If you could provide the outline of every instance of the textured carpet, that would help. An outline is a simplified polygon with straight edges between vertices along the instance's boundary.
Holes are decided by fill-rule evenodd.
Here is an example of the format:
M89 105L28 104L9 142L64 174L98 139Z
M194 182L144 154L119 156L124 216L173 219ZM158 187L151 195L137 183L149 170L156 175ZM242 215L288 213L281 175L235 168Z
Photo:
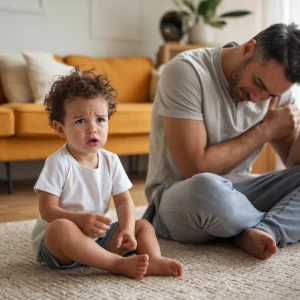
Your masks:
M57 270L49 268L44 264L33 260L30 244L30 236L35 220L20 222L0 223L0 299L106 299L198 299L264 299L300 299L300 243L292 245L280 250L278 254L268 261L261 261L252 257L233 247L229 241L220 241L204 245L188 245L162 240L160 242L163 255L177 259L184 264L184 274L182 278L159 277L148 277L141 280L136 280L114 275L107 272L86 267L70 270ZM141 215L143 208L138 208L137 216ZM113 212L111 216L115 217Z

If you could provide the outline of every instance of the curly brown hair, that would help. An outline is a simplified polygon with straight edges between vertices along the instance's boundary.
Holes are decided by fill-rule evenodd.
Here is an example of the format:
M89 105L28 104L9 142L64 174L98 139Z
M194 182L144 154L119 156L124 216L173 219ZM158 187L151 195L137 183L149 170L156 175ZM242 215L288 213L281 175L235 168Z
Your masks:
M102 74L98 75L94 74L94 69L81 72L80 73L77 65L71 72L70 75L64 76L59 76L57 80L53 84L49 92L45 97L44 103L46 112L47 110L50 125L53 129L53 121L57 121L64 124L65 110L65 105L66 101L74 97L81 97L84 99L91 99L100 95L107 101L108 107L108 118L110 119L116 110L116 106L117 104L115 100L117 93L106 77Z

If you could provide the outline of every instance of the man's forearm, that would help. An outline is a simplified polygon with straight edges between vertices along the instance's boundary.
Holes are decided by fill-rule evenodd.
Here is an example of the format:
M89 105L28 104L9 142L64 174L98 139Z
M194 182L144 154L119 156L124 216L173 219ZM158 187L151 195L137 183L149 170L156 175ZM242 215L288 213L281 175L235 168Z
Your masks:
M294 141L291 146L289 150L288 155L285 161L283 161L287 167L290 167L295 166L300 164L300 135L296 136L298 137L295 137Z
M245 133L231 140L218 144L210 146L205 149L204 153L198 160L195 165L196 170L193 171L194 174L205 172L209 172L221 175L225 174L229 172L240 164L248 158L251 154L262 146L269 141L268 135L264 134L263 129L260 124L253 127Z

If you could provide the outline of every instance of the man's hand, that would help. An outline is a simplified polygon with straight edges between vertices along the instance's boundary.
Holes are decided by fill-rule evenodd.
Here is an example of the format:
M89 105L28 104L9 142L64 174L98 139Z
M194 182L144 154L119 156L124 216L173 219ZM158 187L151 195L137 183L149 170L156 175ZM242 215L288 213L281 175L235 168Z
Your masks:
M91 238L97 237L103 235L106 231L110 229L110 226L107 225L113 221L109 218L95 213L84 213L86 214L82 214L77 217L76 222L77 225L82 231L84 233L88 236L93 237Z
M274 140L281 139L289 135L294 131L298 129L300 122L300 113L298 107L295 105L289 105L277 108L278 98L279 97L275 97L271 99L268 111L262 124L264 133L268 135L269 140Z
M137 246L137 242L135 236L132 232L129 232L128 230L124 230L120 232L116 241L116 248L120 248L121 246L126 249L130 251L134 251L135 250Z

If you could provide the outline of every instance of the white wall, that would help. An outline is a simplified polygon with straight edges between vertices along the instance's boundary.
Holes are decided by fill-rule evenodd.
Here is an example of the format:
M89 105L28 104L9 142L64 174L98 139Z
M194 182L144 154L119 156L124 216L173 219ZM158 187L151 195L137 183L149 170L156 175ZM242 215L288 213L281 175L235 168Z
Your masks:
M175 7L171 0L96 0L0 0L0 33L1 45L0 52L11 52L25 50L51 51L60 55L73 54L83 54L95 56L112 56L145 55L154 58L158 46L163 42L158 27L160 18L164 12Z
M42 51L49 51L60 55L75 54L82 54L100 57L111 57L135 55L150 56L155 62L157 49L163 42L159 29L159 21L164 13L176 7L172 0L35 0L0 0L0 37L1 43L0 52L19 52L23 50ZM254 13L244 18L228 20L228 24L224 29L215 31L216 44L224 44L230 41L244 42L252 37L266 25L265 16L270 13L265 2L271 3L280 10L282 0L223 0L218 12L223 12L236 9L249 9ZM13 163L13 172L14 178L36 178L42 168L43 162L25 162L23 163ZM147 157L143 156L140 166L144 171L147 166ZM0 179L5 177L4 166L0 164ZM124 157L123 162L126 167L127 162Z
M176 8L172 0L48 0L0 0L0 35L1 43L0 52L18 52L24 49L28 50L51 51L60 55L73 54L82 54L105 57L110 56L145 55L150 56L154 61L157 50L163 42L159 29L159 22L163 14L168 11ZM216 30L216 44L222 44L232 40L242 42L251 37L262 28L261 15L266 13L261 11L262 7L261 0L223 0L218 12L228 11L235 9L250 9L254 14L243 18L228 20L228 24L223 30Z

